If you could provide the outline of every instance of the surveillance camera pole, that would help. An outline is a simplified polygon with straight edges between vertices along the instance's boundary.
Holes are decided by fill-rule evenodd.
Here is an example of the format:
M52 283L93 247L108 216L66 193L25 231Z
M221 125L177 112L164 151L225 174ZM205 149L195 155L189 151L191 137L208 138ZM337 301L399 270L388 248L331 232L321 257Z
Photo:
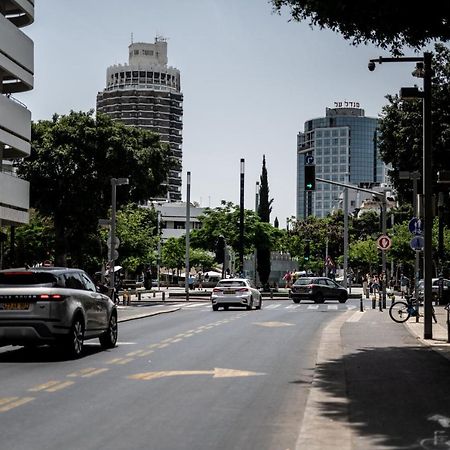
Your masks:
M381 57L369 61L370 63L397 62L415 62L421 65L420 70L416 70L414 74L416 76L423 77L423 92L418 92L415 96L423 99L423 172L424 218L424 267L423 271L424 279L424 339L432 339L432 276L433 272L432 249L432 229L433 225L432 192L432 139L431 132L432 128L431 107L431 96L432 54L429 52L425 52L422 57L410 57L388 58Z

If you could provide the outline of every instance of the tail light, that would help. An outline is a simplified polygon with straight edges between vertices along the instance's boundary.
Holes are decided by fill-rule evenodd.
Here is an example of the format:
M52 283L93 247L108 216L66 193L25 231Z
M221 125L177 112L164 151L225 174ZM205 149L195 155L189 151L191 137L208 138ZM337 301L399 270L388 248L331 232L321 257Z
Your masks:
M247 292L250 290L247 288L241 288L236 291L238 292Z
M309 289L312 289L314 285L312 284L311 284L307 285L308 290Z
M213 288L213 291L211 292L215 293L222 292L222 289L218 288Z
M56 301L60 300L64 300L64 298L62 295L58 294L40 294L38 298L38 300L56 300Z

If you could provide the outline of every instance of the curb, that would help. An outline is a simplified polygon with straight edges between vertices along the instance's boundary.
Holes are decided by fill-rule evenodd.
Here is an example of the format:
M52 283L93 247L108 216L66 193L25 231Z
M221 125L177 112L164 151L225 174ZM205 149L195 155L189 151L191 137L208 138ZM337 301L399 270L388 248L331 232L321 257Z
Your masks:
M325 393L320 387L320 378L315 369L311 388L307 399L303 418L294 450L326 450L331 449L352 450L352 432L343 420L333 420L323 416L323 405L331 403L339 404L340 409L347 411L348 419L348 400ZM346 392L346 378L343 360L343 350L340 331L346 321L356 314L361 314L360 312L348 311L330 322L324 329L321 336L317 354L316 367L329 361L341 361L336 370L336 381L343 386L343 391Z

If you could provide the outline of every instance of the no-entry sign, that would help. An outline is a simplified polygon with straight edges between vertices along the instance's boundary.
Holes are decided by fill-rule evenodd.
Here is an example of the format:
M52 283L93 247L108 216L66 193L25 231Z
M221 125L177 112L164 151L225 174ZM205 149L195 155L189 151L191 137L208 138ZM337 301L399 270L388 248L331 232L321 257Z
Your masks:
M381 235L377 240L377 247L382 250L388 250L391 246L392 245L392 241L390 237L386 235Z

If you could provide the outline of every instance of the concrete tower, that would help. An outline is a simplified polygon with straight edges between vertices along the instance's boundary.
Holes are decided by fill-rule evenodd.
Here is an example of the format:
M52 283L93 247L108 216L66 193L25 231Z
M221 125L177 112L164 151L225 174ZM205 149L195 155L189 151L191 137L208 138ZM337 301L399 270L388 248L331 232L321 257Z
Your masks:
M168 66L167 49L167 40L157 36L154 43L131 43L129 47L129 59L128 64L113 65L107 69L106 88L97 94L97 111L108 115L114 120L118 120L130 126L135 126L151 130L159 134L162 142L169 145L171 155L179 161L180 165L178 169L170 170L169 178L167 182L169 201L181 201L182 128L183 102L180 81L180 73L178 69Z

